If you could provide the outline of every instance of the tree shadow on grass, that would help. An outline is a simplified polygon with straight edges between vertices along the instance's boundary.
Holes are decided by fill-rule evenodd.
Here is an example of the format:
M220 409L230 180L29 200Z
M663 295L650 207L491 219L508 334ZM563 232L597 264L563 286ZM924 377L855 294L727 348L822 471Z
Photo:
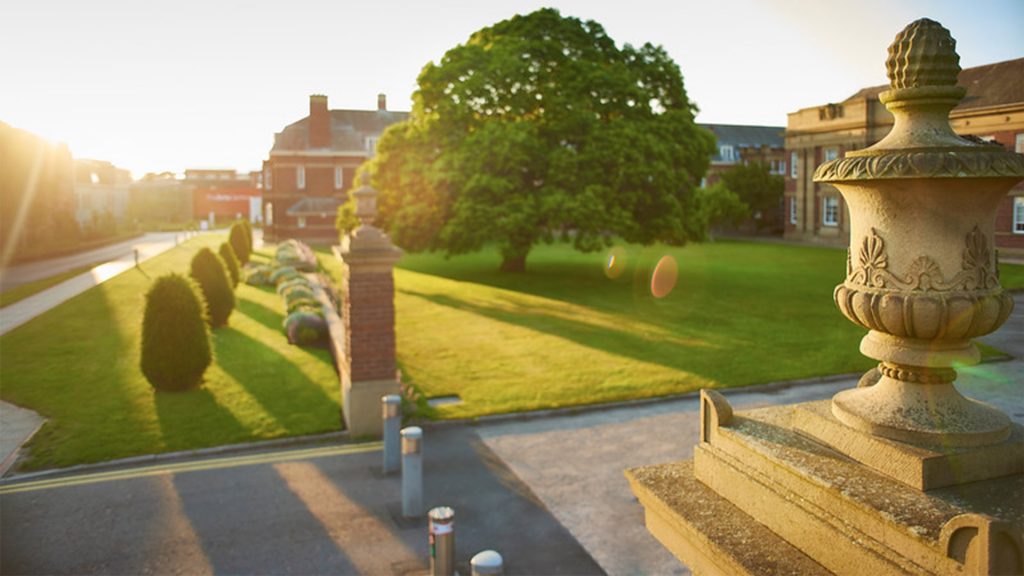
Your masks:
M407 290L398 290L404 294L424 299L435 304L478 315L494 320L567 339L580 345L636 360L707 377L715 378L701 369L711 368L720 355L717 345L697 340L669 339L661 336L647 337L628 330L615 330L578 321L553 316L533 308L522 307L512 310L483 306L445 295L428 294Z
M288 435L315 433L338 429L341 423L339 402L328 395L321 386L311 380L293 361L267 345L231 327L227 327L218 331L214 342L219 366L230 375L252 396ZM311 351L312 358L329 366L330 373L335 373L328 351Z
M272 330L281 330L282 316L280 312L271 309L259 303L247 298L238 298L236 307L237 311L251 318L260 324Z
M231 411L220 405L210 391L201 388L185 392L166 392L154 391L154 403L165 449L172 451L207 446L211 446L241 442L250 439L251 431L235 418Z

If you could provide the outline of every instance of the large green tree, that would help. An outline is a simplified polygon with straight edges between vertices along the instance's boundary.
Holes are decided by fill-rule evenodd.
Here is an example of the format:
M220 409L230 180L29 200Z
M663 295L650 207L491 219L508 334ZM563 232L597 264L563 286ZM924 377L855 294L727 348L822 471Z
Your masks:
M707 168L714 143L712 135L694 124L695 107L687 98L679 68L660 46L618 47L598 23L561 16L556 9L542 9L527 15L519 15L474 33L466 43L449 50L438 64L428 63L420 73L410 120L391 126L380 139L376 157L366 166L380 194L378 223L388 228L397 243L409 250L440 249L452 254L474 251L491 242L500 245L505 270L522 270L532 245L559 237L570 238L576 248L586 251L603 248L615 235L631 242L680 244L703 236L702 221L695 206L694 189Z

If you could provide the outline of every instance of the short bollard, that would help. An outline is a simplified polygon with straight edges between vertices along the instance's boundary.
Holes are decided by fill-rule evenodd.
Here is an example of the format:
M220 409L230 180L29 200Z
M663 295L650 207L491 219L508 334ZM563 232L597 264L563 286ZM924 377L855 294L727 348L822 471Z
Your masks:
M407 518L423 516L422 448L422 430L418 427L408 427L401 430L402 446L402 515Z
M401 466L401 439L400 435L401 423L401 401L400 396L394 394L382 396L383 438L383 474L397 472Z
M134 249L134 257L135 267L139 267L140 262L139 261L139 253L138 249Z
M455 570L454 510L449 507L437 507L430 510L429 515L429 536L431 572L432 576L454 576Z
M503 567L503 558L499 553L493 550L486 550L478 553L472 558L470 563L472 576L481 576L502 575L504 570Z

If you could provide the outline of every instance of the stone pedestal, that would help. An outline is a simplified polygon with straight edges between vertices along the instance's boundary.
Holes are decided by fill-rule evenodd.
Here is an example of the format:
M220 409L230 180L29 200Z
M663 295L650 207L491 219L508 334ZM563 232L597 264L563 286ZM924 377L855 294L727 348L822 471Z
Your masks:
M835 185L850 209L851 244L845 279L833 292L838 309L851 321L869 331L860 344L862 353L881 362L855 389L842 391L830 400L736 413L717 392L701 392L701 438L693 462L628 470L626 474L645 511L649 530L696 572L718 574L1023 574L1024 566L1024 430L994 407L963 397L955 387L958 367L978 362L980 355L972 339L996 330L1010 314L1014 302L1000 287L997 257L991 248L995 208L1008 189L1024 177L1024 158L993 145L962 139L951 130L947 116L965 94L956 84L959 67L953 37L937 22L923 19L909 25L890 46L887 66L891 89L879 96L896 118L891 133L878 144L821 165L814 180Z
M1023 570L1021 533L1024 528L1024 477L1018 469L998 478L923 491L875 471L800 433L801 412L828 413L828 401L751 410L733 415L724 398L713 392L702 393L702 433L694 461L630 469L625 474L645 511L647 528L697 574L1018 574ZM1024 431L1014 425L1017 451Z
M381 396L400 393L395 357L394 298L393 267L402 254L382 231L372 226L376 211L375 200L376 192L364 182L353 194L357 197L357 215L363 223L344 239L338 253L345 266L343 285L343 321L345 329L345 360L339 363L343 411L346 426L352 436L381 436L383 428L380 405Z

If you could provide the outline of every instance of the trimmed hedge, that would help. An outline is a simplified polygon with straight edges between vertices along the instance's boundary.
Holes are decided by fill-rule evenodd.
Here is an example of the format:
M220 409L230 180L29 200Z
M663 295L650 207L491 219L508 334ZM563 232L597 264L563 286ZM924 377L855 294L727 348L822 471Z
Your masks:
M251 238L250 233L246 232L245 226L240 222L235 222L231 227L229 233L229 242L239 261L243 265L249 262L251 254Z
M226 265L226 269L229 274L233 286L237 287L240 280L240 265L233 249L228 243L222 243L219 248L218 253Z
M205 304L199 288L193 281L179 274L169 274L157 278L147 292L142 328L140 368L143 374L155 389L167 391L180 391L198 387L202 382L203 374L212 361L212 350L209 330L205 318Z
M235 296L222 260L208 248L201 248L193 258L191 264L191 275L197 282L201 289L207 305L208 324L215 328L226 325L229 317L235 306Z

